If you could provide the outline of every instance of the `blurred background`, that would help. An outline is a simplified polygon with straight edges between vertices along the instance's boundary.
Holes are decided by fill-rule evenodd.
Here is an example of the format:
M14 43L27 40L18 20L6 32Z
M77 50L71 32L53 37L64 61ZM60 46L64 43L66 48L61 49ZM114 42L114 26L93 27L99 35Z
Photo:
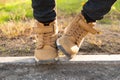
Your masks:
M35 46L35 41L33 37L31 37L32 33L32 28L34 25L34 21L31 4L31 0L0 0L0 56L16 56L33 55ZM112 7L111 11L104 17L104 19L97 21L97 25L94 27L99 30L100 30L102 34L98 35L93 35L89 34L86 38L80 50L80 54L84 54L82 55L89 54L119 54L120 52L120 0L118 0ZM63 31L65 27L69 24L74 16L81 11L82 7L85 3L88 0L56 0L56 4L58 21L58 26L61 31Z
M33 17L31 5L31 0L0 0L0 15L1 13L0 19L0 23L3 23L9 21L13 21L11 20L16 21L30 19L34 18ZM80 11L87 0L68 0L70 1L64 0L56 0L57 5L57 9L67 15L75 14L76 13L80 12ZM112 8L111 12L107 15L105 19L100 22L105 23L111 23L111 19L120 19L120 15L119 17L120 11L120 1L117 1Z

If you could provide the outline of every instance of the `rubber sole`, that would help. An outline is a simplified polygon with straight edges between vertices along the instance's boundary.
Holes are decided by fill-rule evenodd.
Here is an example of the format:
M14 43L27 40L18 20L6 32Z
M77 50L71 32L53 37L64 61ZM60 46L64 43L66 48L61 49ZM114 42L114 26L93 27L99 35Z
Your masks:
M69 59L72 59L72 56L64 49L62 45L60 45L59 40L60 39L57 39L56 44L57 44L57 48L63 52Z
M50 64L58 62L58 58L53 59L49 60L38 60L35 56L34 58L37 63L44 64Z

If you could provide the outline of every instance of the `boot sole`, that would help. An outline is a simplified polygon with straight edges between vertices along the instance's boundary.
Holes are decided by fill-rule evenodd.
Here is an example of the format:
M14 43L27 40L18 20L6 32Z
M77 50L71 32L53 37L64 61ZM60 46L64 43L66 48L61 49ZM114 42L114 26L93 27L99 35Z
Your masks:
M58 62L58 58L47 60L38 60L35 56L34 58L37 63L44 64L50 64Z
M72 59L72 56L64 49L62 45L60 45L59 40L60 39L57 39L56 44L57 44L57 48L63 52L69 59Z

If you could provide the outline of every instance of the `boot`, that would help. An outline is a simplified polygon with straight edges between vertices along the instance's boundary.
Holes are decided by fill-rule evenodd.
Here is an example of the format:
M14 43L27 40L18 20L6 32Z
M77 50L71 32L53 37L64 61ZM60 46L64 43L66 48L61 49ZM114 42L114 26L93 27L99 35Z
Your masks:
M37 22L37 26L33 28L34 33L36 34L36 40L37 42L34 56L36 61L43 62L43 63L46 62L52 62L56 61L58 56L57 52L57 48L55 43L57 38L57 33L56 35L55 28L56 30L55 22L51 22L50 24L45 25L39 22Z
M82 43L84 39L84 38L89 32L93 34L100 33L97 31L93 28L92 29L93 25L86 23L86 21L82 15L81 13L77 15L70 24L70 26L69 24L67 28L66 28L64 33L62 37L58 39L57 40L57 45L60 50L69 58L71 59L73 56L77 54Z

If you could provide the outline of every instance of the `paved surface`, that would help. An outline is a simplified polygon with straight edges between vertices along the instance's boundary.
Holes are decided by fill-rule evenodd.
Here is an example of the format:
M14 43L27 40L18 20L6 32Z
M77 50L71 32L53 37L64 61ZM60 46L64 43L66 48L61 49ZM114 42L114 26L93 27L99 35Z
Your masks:
M24 61L18 60L18 61L13 63L11 62L8 63L7 61L3 63L2 61L0 64L0 80L120 80L120 61L77 61L71 61L73 62L64 61L58 62L54 64L46 64L48 65L36 63L33 59L34 58L28 58L26 59L20 58ZM4 59L2 58L0 58L0 59ZM13 59L12 61L14 61ZM27 60L27 64L26 62Z

